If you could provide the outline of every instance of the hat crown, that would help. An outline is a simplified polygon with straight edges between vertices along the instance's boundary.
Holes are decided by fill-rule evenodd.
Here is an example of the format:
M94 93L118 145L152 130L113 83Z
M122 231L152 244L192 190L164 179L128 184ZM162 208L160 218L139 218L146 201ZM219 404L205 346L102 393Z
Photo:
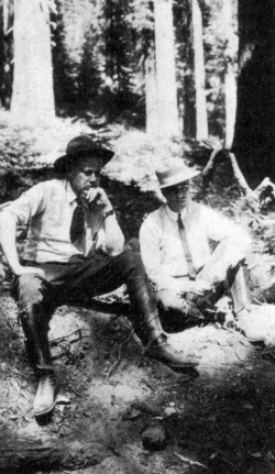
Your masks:
M68 144L66 150L66 154L69 156L73 156L86 153L88 154L99 153L97 154L103 153L101 152L105 150L105 148L99 141L95 141L92 137L92 136L87 134L83 134L76 137L71 140Z
M66 173L69 164L77 163L77 160L83 157L98 157L102 159L102 167L114 156L114 152L103 145L100 141L96 141L91 135L87 134L82 134L72 139L68 144L66 150L66 154L60 157L55 161L54 166L55 171L59 173Z
M160 187L163 188L176 185L191 179L196 176L200 173L199 171L188 167L182 163L180 164L174 164L169 167L165 169L156 171L156 175L157 175Z

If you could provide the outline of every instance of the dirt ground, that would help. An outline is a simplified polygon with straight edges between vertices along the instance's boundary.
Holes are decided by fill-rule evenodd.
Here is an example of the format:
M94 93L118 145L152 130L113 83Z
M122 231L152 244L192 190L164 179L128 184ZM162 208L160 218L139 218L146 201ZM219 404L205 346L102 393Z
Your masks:
M173 336L175 342L199 360L199 377L178 374L161 364L143 356L140 344L132 337L131 328L125 318L90 310L65 307L59 308L52 319L50 337L59 383L59 400L52 418L45 426L39 426L32 414L32 400L35 390L35 381L25 355L23 335L17 321L17 309L10 296L2 296L0 314L2 341L0 352L0 422L6 437L17 435L26 440L30 439L45 443L50 440L56 442L95 443L105 449L92 465L54 471L61 472L108 474L137 473L171 474L200 472L225 473L275 473L275 404L274 400L275 374L272 352L251 344L237 330L227 329L215 324L191 328L180 334ZM142 443L142 433L149 427L157 427L165 436L164 446L159 450L145 449Z

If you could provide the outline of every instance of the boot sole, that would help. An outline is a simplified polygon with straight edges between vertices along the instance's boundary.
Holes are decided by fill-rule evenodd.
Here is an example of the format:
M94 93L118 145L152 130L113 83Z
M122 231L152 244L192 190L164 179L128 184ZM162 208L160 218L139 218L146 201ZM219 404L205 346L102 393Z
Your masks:
M56 402L54 401L52 405L46 409L42 411L34 411L34 417L39 417L50 414L53 410L55 406Z
M52 404L52 405L49 406L49 407L44 410L40 411L35 411L34 409L33 413L35 417L37 417L47 415L52 412L55 406L56 402L55 399Z
M194 369L199 366L199 362L187 362L180 364L177 365L169 362L168 360L157 355L152 354L148 353L145 353L145 355L156 360L161 362L168 366L174 370L178 370L178 371L186 369Z

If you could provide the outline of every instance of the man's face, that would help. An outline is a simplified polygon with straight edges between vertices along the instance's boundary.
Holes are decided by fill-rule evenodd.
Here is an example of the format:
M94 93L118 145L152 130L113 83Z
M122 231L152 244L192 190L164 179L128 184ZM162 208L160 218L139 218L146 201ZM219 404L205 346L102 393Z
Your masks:
M93 157L79 159L77 163L72 166L70 171L68 174L69 180L73 189L78 196L81 192L91 188L97 188L100 184L100 174L102 166L102 162L101 158Z
M175 212L181 212L184 208L186 204L186 198L189 186L188 181L183 182L176 185L167 187L162 189L162 192L165 197L167 201L167 203L170 209Z

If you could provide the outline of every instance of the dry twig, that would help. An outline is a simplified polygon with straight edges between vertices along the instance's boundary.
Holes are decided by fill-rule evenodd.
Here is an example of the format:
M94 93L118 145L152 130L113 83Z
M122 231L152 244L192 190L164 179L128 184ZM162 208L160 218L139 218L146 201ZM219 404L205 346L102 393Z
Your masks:
M122 353L122 349L129 341L132 337L134 333L134 329L132 327L130 333L127 337L121 344L119 348L118 358L117 359L111 366L106 377L108 382L109 382L109 379L112 374L118 367L121 361Z
M209 468L203 464L197 461L195 461L182 455L175 452L174 454L183 462L189 465L190 466L195 466L200 467L208 471L209 471Z

